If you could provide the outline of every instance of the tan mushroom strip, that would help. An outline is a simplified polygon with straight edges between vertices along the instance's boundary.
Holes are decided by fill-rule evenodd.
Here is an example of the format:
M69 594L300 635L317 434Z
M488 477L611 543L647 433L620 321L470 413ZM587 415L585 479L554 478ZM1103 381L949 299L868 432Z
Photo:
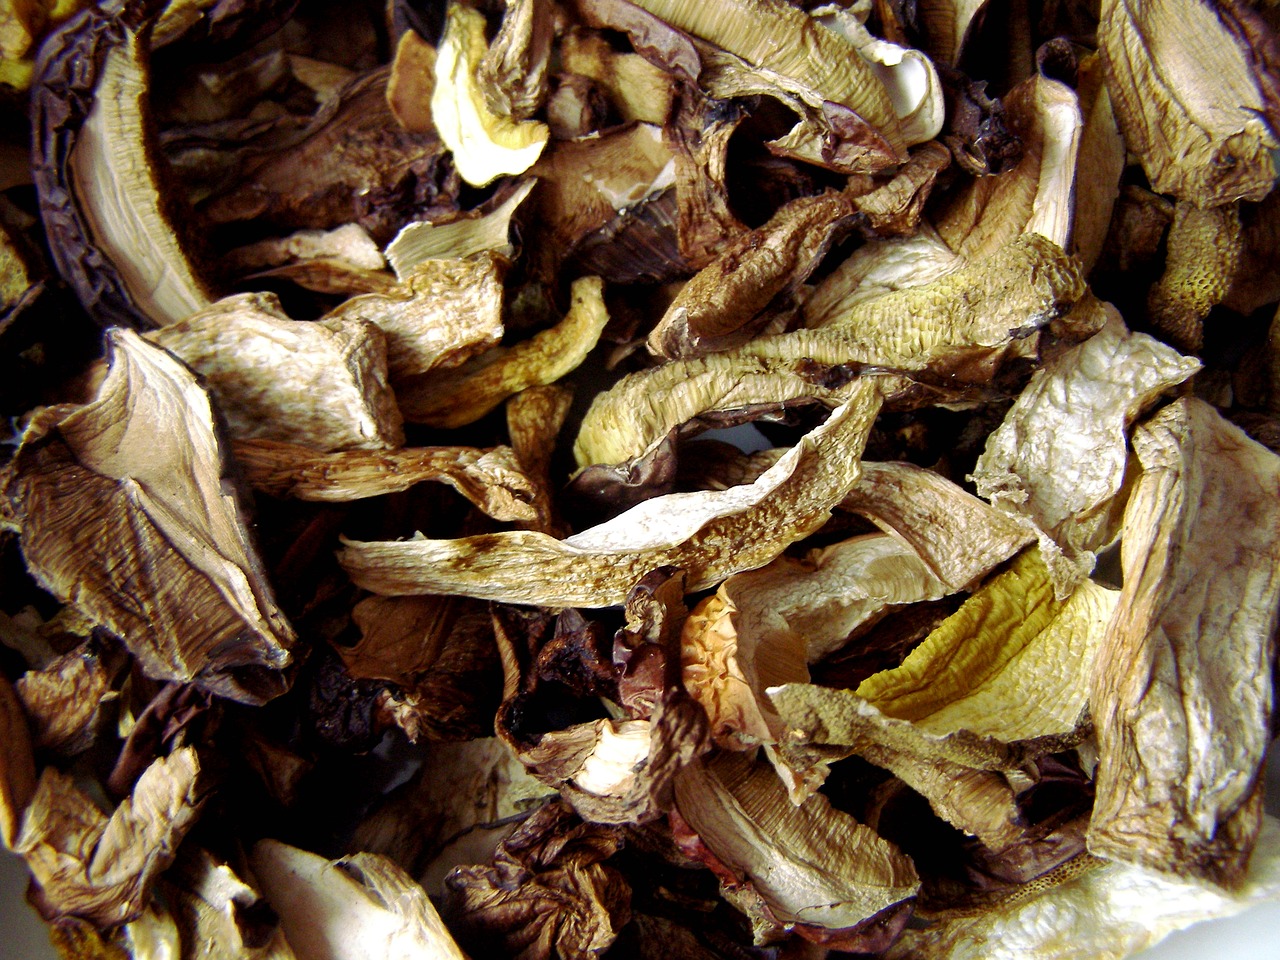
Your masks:
M387 381L386 341L380 330L367 321L338 319L313 322L293 321L282 312L278 299L273 294L243 294L229 297L184 320L147 335L148 340L176 355L206 381L234 438L269 438L307 445L319 450L396 448L404 441L402 423Z
M864 921L882 914L914 896L920 883L908 857L849 815L832 807L825 797L817 794L800 807L793 805L771 770L740 755L724 754L709 761L690 764L676 780L676 809L719 863L723 888L752 919L758 936L795 932L810 940L839 947L842 934L853 935Z
M427 259L410 268L391 290L351 298L325 315L325 322L366 321L375 324L386 335L388 375L394 382L437 369L457 366L499 343L504 330L502 317L503 279L508 262L493 253L484 252L471 259Z
M1068 312L1086 290L1076 263L1048 240L1034 234L1017 239L992 258L957 269L924 286L892 293L846 308L837 300L828 303L828 311L809 318L815 328L755 339L731 351L671 363L630 375L596 398L583 420L573 453L579 466L619 463L650 454L675 428L701 414L810 397L830 405L836 388L823 387L821 365L882 368L886 371L923 372L949 386L989 382L993 370L1008 356L1036 356L1042 327L1055 337L1069 341L1083 339L1101 326L1096 311ZM907 379L885 374L885 394L910 387Z
M528 388L514 395L506 404L507 429L517 464L532 486L531 505L535 515L528 527L556 536L560 524L555 515L551 469L551 463L558 437L568 415L573 396L571 391L557 385L542 385Z
M183 747L147 766L128 797L108 816L65 774L51 766L44 769L14 848L25 860L35 879L43 912L50 917L81 917L105 928L137 919L146 907L156 878L168 867L183 837L196 822L208 790L194 747Z
M949 808L947 781L968 771L1010 770L1035 757L1068 748L1083 739L1088 671L1119 594L1086 581L1065 603L1055 600L1047 570L1034 550L1021 556L1009 569L991 579L908 656L900 667L874 674L853 691L790 683L767 691L776 711L791 729L788 741L825 750L834 746L887 767L930 799L939 814L990 843L1011 839L1008 823L960 820L967 812ZM929 773L938 763L946 767L943 777Z
M449 447L406 448L390 451L341 451L327 454L296 445L264 440L246 440L233 445L235 456L251 486L277 496L324 502L343 502L402 491L420 482L433 481L449 485L496 520L532 520L536 516L530 502L535 492L509 446L491 448Z
M386 258L402 282L406 281L425 260L466 260L487 252L503 257L511 257L516 251L510 240L510 224L517 210L535 186L536 181L531 177L508 189L500 186L492 198L473 211L468 211L448 220L412 222L403 227L385 250Z
M277 606L250 537L242 507L226 477L212 406L192 373L169 354L132 333L118 330L109 334L109 367L94 399L82 407L49 408L28 429L6 477L4 492L21 527L21 547L32 576L54 595L73 602L89 618L121 637L148 676L196 684L233 699L256 704L284 691L294 632Z
M433 373L407 382L397 391L397 399L406 419L413 422L449 428L461 427L476 421L513 395L529 387L550 384L578 367L594 347L609 320L603 297L603 283L597 276L578 279L572 284L570 308L560 323L510 348L499 348L453 371Z
M764 226L731 242L683 287L648 338L649 351L666 358L691 357L740 345L756 331L754 321L776 296L797 288L814 270L828 250L838 228L854 214L853 201L843 193L829 191L814 197L802 197L782 206Z
M729 490L670 495L649 500L603 524L561 541L536 532L510 532L452 540L419 539L392 543L346 541L339 559L358 585L381 594L459 593L476 597L549 606L605 606L622 603L635 582L658 566L675 565L686 571L690 591L708 586L735 572L763 565L792 543L820 527L858 479L861 452L882 400L876 385L862 380L849 386L849 399L754 483Z
M1280 105L1273 66L1265 61L1269 28L1261 21L1262 14L1239 2L1209 6L1194 0L1147 2L1140 0L1103 0L1097 38L1106 70L1106 81L1126 144L1140 159L1154 190L1207 209L1240 199L1260 200L1271 190L1276 175L1272 152L1279 146Z
M1132 423L1162 395L1194 374L1201 365L1145 334L1130 333L1111 304L1099 304L1107 320L1100 333L1056 357L1034 375L1002 423L989 437L972 475L978 493L1012 517L1025 519L1037 533L1060 599L1092 572L1096 551L1111 541L1116 533L1116 500L1121 494L1128 463L1127 435Z
M1077 180L1090 180L1097 172L1089 170L1077 178L1077 159L1084 122L1075 91L1065 84L1036 75L1019 85L1004 98L1007 119L1024 146L1020 163L1000 175L973 179L961 188L934 220L939 234L953 251L966 259L980 259L994 254L1021 233L1037 233L1066 249L1071 235L1074 190Z
M36 774L31 737L22 705L13 688L6 678L0 676L0 842L5 848L12 849L20 828L24 811L36 789Z
M1262 819L1261 771L1273 708L1272 672L1280 590L1280 458L1250 439L1201 400L1183 399L1166 408L1135 432L1133 444L1143 471L1125 512L1121 553L1125 586L1094 666L1090 699L1098 740L1097 797L1088 837L1091 853L1178 876L1208 879L1233 889L1242 883Z

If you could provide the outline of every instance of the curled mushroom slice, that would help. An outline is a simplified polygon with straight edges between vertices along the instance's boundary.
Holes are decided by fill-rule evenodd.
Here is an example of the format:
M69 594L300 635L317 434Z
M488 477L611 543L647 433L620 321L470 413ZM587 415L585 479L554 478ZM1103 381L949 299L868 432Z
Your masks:
M706 762L690 764L676 780L676 807L681 819L696 836L687 838L686 845L705 850L727 894L748 910L758 939L767 940L789 932L832 948L870 946L864 939L868 925L889 934L874 950L882 950L905 923L919 883L910 859L849 815L833 808L823 795L815 795L800 806L794 806L770 769L738 754L722 754Z
M1258 11L1239 1L1211 6L1192 0L1156 3L1143 0L1103 0L1098 39L1113 105L1130 151L1137 154L1155 190L1206 208L1242 199L1260 200L1271 190L1276 173L1272 153L1280 144L1280 94L1272 66L1265 61L1269 30Z
M723 98L726 91L716 91L713 74L725 67L749 80L752 71L775 78L775 83L811 99L812 116L807 124L804 120L777 146L809 160L847 172L882 168L905 159L901 127L891 99L880 78L849 41L783 0L738 0L713 8L688 0L642 0L637 5L681 31L715 45L738 61L739 65L707 63L717 57L704 55L702 82L713 96Z
M850 398L754 483L722 491L676 494L651 499L611 520L562 541L534 532L508 532L451 540L420 539L385 543L346 541L339 560L360 586L382 594L460 593L476 597L549 606L606 606L622 603L633 585L649 571L668 564L685 569L690 591L708 586L735 572L763 565L791 544L821 526L858 478L860 455L881 401L879 388L863 380L850 386Z
M1243 887L1231 894L1192 880L1161 875L1137 866L1078 858L1027 886L1027 891L984 913L943 919L928 928L908 931L885 955L888 960L970 960L1061 960L1084 956L1128 956L1151 947L1171 933L1207 919L1233 916L1255 905L1280 898L1280 821L1267 817Z
M416 221L403 227L386 249L386 257L402 283L425 261L438 259L453 260L478 259L475 255L487 253L508 258L514 255L515 249L509 238L512 218L535 184L536 180L528 179L506 188L500 186L491 198L473 210L435 220Z
M488 107L496 114L509 117L516 121L527 120L537 112L546 100L553 36L557 27L556 8L547 0L509 0L500 27L486 54L476 68Z
M1075 91L1061 82L1035 75L1005 96L1006 119L1024 146L1021 161L999 175L972 179L959 191L934 221L940 235L952 250L967 259L980 259L994 254L1020 233L1037 233L1066 249L1071 235L1074 192L1077 180L1093 179L1095 170L1077 179L1077 161L1084 121Z
M832 190L818 196L800 198L782 206L766 225L735 240L683 287L648 338L650 351L667 358L688 357L723 350L746 341L760 323L753 323L774 298L797 289L820 263L840 228L855 211L850 198Z
M154 327L177 321L209 304L208 290L198 276L168 215L168 200L162 192L157 159L149 145L147 41L145 30L151 5L141 0L114 0L69 20L43 47L32 96L34 176L54 260L86 308L103 326Z
M332 861L274 840L260 840L253 849L251 865L268 903L280 917L280 924L289 943L301 957L355 960L373 955L395 958L427 956L450 960L467 960L422 888L392 862L376 854L362 853Z
M325 454L306 447L262 439L241 441L234 446L235 456L251 485L274 495L323 502L344 502L405 490L420 482L433 481L447 484L497 520L533 520L535 515L529 503L534 491L508 446L485 449L462 447L405 448L391 451L343 451Z
M437 372L406 381L397 391L397 399L406 419L412 422L451 428L464 426L478 420L511 396L529 387L550 384L577 368L595 346L609 319L603 298L603 283L597 276L574 281L570 292L571 306L561 322L510 348L498 348L455 370Z
M204 378L235 438L259 437L307 445L319 450L396 447L403 442L403 425L387 380L386 340L381 331L368 321L339 318L314 322L291 321L273 294L243 294L229 297L190 317L148 335L151 342L173 353Z
M1182 877L1208 879L1234 889L1243 881L1262 820L1261 772L1272 712L1272 670L1280 586L1280 565L1274 533L1280 526L1280 459L1196 399L1181 399L1135 430L1133 445L1143 471L1125 511L1121 552L1124 586L1094 667L1090 700L1098 737L1097 797L1088 837L1091 853Z
M31 425L9 471L5 492L21 526L21 546L31 573L54 595L73 602L88 616L120 637L150 676L194 683L233 699L256 704L283 692L294 633L273 599L240 504L227 476L210 400L191 372L169 354L130 332L117 330L109 333L110 365L94 399L82 407L53 408Z
M106 928L136 919L146 907L154 881L172 862L176 849L196 821L210 786L193 747L183 747L149 765L135 784L132 793L108 816L65 774L50 766L44 769L13 849L25 859L37 883L39 908L48 918L80 917Z
M523 173L536 162L549 138L549 131L545 124L532 120L516 121L511 116L494 112L488 103L478 72L489 50L485 37L486 25L482 13L452 1L447 9L445 29L436 55L435 86L431 100L432 120L442 140L452 153L458 171L464 180L476 186L484 186L501 176Z
M864 462L860 481L842 503L840 508L862 515L907 546L935 578L951 592L967 589L1030 541L1034 535L1020 523L935 472L904 462Z
M971 477L979 494L1010 515L1031 521L1040 537L1042 550L1061 598L1093 570L1095 552L1115 537L1114 499L1121 494L1128 461L1127 433L1133 422L1163 394L1195 373L1201 365L1149 336L1129 332L1114 307L1102 303L1107 323L1097 335L1057 356L1034 375L1000 426L991 434Z

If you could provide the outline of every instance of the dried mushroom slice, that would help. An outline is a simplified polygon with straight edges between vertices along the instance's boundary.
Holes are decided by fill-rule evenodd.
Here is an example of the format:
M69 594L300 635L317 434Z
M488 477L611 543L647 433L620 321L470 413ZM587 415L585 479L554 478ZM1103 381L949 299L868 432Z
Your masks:
M82 407L56 408L29 429L14 460L5 492L21 525L21 547L31 573L53 595L73 601L90 618L120 636L149 676L198 684L221 695L249 703L263 702L284 690L294 632L277 606L250 538L241 506L226 478L210 400L188 369L132 332L116 330L108 333L110 367L93 400Z
M1042 553L1050 567L1059 597L1065 597L1094 567L1094 552L1111 541L1115 534L1114 506L1125 480L1128 458L1127 433L1133 422L1163 394L1195 373L1200 364L1145 334L1129 332L1114 307L1102 303L1107 320L1100 333L1054 358L1035 375L988 441L971 477L979 494L1010 515L1030 521L1039 533Z
M427 42L413 29L406 29L401 33L392 62L385 93L388 108L402 127L408 132L421 134L434 133L434 128L430 111L430 103L435 85L436 48Z
M1010 785L984 771L1014 770L1030 759L1077 745L1086 733L1087 672L1117 599L1117 593L1086 581L1066 602L1056 602L1044 563L1031 551L983 586L908 655L901 666L869 676L855 691L795 684L769 689L768 696L790 731L786 742L793 746L813 745L829 760L831 747L843 747L843 755L857 754L892 771L928 799L939 815L997 848L1016 838L1015 809Z
M1027 885L1027 892L982 914L943 920L929 927L910 931L885 955L888 960L953 960L982 957L986 960L1068 960L1077 956L1123 958L1155 945L1170 933L1207 919L1232 916L1254 905L1280 898L1280 822L1267 817L1244 885L1236 893L1225 893L1194 881L1157 874L1137 866L1080 858Z
M444 32L436 55L435 86L431 100L432 121L442 140L450 150L459 173L466 182L476 186L483 186L502 176L523 173L536 162L549 138L549 131L545 124L530 120L520 121L493 111L488 102L480 75L481 64L490 52L485 38L486 24L482 14L457 2L451 2L448 7Z
M1047 326L1058 339L1079 340L1097 331L1091 317L1073 315L1069 309L1087 293L1079 264L1054 243L1034 232L1010 241L989 257L966 264L922 286L901 289L848 305L839 297L824 301L823 310L806 311L806 325L853 340L855 346L848 359L905 370L928 370L930 374L985 380L1006 358L1036 355L1039 345L1038 331Z
M782 206L766 225L736 239L724 247L717 257L684 285L648 338L650 351L665 358L692 357L737 346L751 337L759 323L753 323L775 298L795 291L818 265L840 229L855 212L849 196L832 190L815 197L800 198Z
M188 746L152 763L139 778L131 794L108 817L65 775L52 766L44 769L13 849L25 859L37 886L36 901L46 918L80 917L104 928L132 921L142 914L156 878L168 867L180 842L196 821L208 790L195 749Z
M158 888L164 899L154 898L145 915L124 929L134 956L164 956L156 942L171 944L169 957L200 952L218 960L296 960L277 918L264 916L269 909L257 890L240 878L229 866L202 849L184 845L173 867L159 879Z
M952 250L966 259L980 259L993 255L1021 233L1038 233L1065 249L1071 236L1074 191L1078 180L1094 180L1094 171L1077 178L1077 162L1084 121L1075 91L1063 83L1036 75L1018 86L1003 99L1011 129L1022 141L1023 153L1019 163L999 175L972 179L954 196L934 222L939 234Z
M360 853L333 861L268 838L255 844L250 862L267 902L278 915L287 941L301 958L320 957L348 960L376 955L391 957L427 956L450 960L466 960L466 955L452 937L424 890L390 860L375 854Z
M1015 554L1033 538L1026 527L932 471L904 462L864 462L862 477L840 507L865 517L909 547L935 578L951 592L968 589L994 567Z
M561 66L565 73L588 78L606 94L623 122L637 121L661 125L667 121L672 105L675 81L669 73L634 53L620 53L599 33L573 30L563 37L559 51Z
M478 66L478 73L489 108L497 114L507 116L518 121L530 119L546 101L553 35L557 32L557 10L549 0L512 0L508 3L499 29L488 51Z
M449 428L461 427L478 420L511 396L529 387L550 384L577 368L595 346L609 319L603 296L603 283L597 276L575 280L570 290L571 304L561 323L509 348L498 348L455 370L441 371L408 381L397 391L397 399L406 419L412 422Z
M739 63L729 68L750 82L751 73L809 101L811 115L775 146L800 158L844 172L874 171L905 160L905 143L892 100L881 79L847 39L782 0L740 0L712 7L689 0L642 0L637 5L681 31L715 45ZM719 89L714 75L728 65L707 62L726 59L706 50L703 55L704 73L698 79L718 99L743 94Z
M461 364L499 343L504 330L502 315L503 288L506 260L486 251L470 259L426 259L407 271L395 289L353 298L326 314L326 321L362 320L374 323L386 334L388 375L394 381Z
M496 257L512 257L516 251L509 238L511 223L517 210L535 186L535 179L527 179L508 188L500 186L491 198L473 210L449 217L411 222L403 227L386 248L385 255L401 282L408 282L423 262L433 260L470 260L483 263L486 257L476 255L488 253Z
M386 101L388 68L378 68L356 76L325 101L304 130L267 149L253 151L230 184L218 183L218 192L201 203L199 211L212 225L243 224L280 230L329 229L356 221L378 242L385 243L407 219L400 197L407 192L416 200L412 213L422 217L454 209L458 182L445 160L447 151L435 134L407 132L397 123Z
M432 744L425 767L409 784L390 795L387 801L357 827L349 849L386 856L412 874L424 877L424 887L432 896L442 895L444 874L460 863L486 861L500 842L516 827L514 821L556 797L555 791L533 778L503 740L492 736L458 743ZM471 843L489 847L488 852L474 860L448 859L450 846L458 856L476 855Z
M964 259L956 255L926 221L917 234L909 237L874 240L866 243L840 264L814 288L803 305L806 326L816 327L843 311L891 292L922 286L956 271L965 264Z
M598 607L622 603L633 585L649 571L669 564L686 570L690 591L709 586L729 575L766 564L789 545L819 528L858 478L860 456L881 401L878 387L863 380L849 388L850 399L752 484L721 491L669 495L649 500L609 521L562 541L531 531L508 532L451 540L418 539L388 543L345 541L339 560L359 586L384 595L454 593L514 603Z
M235 439L263 438L305 445L320 451L393 448L403 443L402 423L387 381L387 346L381 331L368 321L340 318L307 323L288 319L274 294L241 294L226 298L182 321L148 335L151 342L173 353L204 379Z
M153 327L175 322L208 305L209 297L168 217L155 153L151 148L148 111L148 44L146 30L152 4L137 0L114 0L69 20L42 48L32 95L33 172L55 263L89 312L104 326Z
M1125 512L1121 553L1124 582L1119 604L1101 646L1093 673L1090 701L1098 743L1097 798L1088 838L1091 853L1182 877L1208 879L1233 889L1242 883L1261 822L1261 771L1272 713L1272 677L1280 586L1280 548L1274 535L1280 525L1280 458L1250 439L1201 401L1185 398L1167 407L1134 432L1134 448L1143 470Z
M535 488L523 474L511 448L432 447L377 451L355 450L324 454L306 447L267 440L245 440L234 445L235 456L251 486L275 495L322 502L343 502L401 491L423 481L446 483L496 520L533 520L536 516L531 503Z
M6 849L13 849L22 821L23 813L36 790L37 774L32 751L32 741L22 704L6 678L0 675L0 841Z
M535 813L501 844L489 865L461 866L447 877L443 911L451 928L477 955L497 949L514 960L550 960L554 957L591 957L604 955L631 917L631 888L621 873L607 862L621 847L624 839L618 827L581 823L565 805L553 802Z
M595 398L583 419L573 449L578 466L642 461L655 455L672 431L705 415L782 405L790 401L815 400L832 407L842 401L847 384L823 387L821 373L850 359L848 342L840 338L826 338L827 356L815 357L813 338L782 335L754 340L735 351L676 361L631 374ZM887 393L904 382L901 378L885 377Z
M1079 258L1087 274L1092 271L1100 258L1119 195L1127 153L1105 82L1101 56L1095 53L1081 58L1078 67L1077 93L1083 122L1076 165L1070 251Z
M869 946L861 938L869 927L889 928L889 941L905 924L919 883L909 858L849 815L833 808L823 795L816 795L795 807L770 769L739 754L722 754L704 763L691 764L676 781L676 809L716 861L724 893L738 887L737 898L756 901L753 924L758 942L791 932L833 948Z
M86 750L92 745L103 723L106 703L113 698L112 681L116 671L88 641L39 670L30 670L17 680L16 691L30 722L36 746L67 756L73 756Z
M1209 5L1193 0L1154 3L1147 0L1103 0L1098 38L1112 102L1129 150L1138 156L1155 190L1206 208L1242 199L1260 200L1271 190L1276 174L1272 153L1279 146L1280 104L1273 67L1265 61L1267 45L1275 42L1260 13L1241 3Z
M566 388L556 385L541 385L527 388L514 395L506 404L507 429L517 464L532 487L530 502L535 517L527 522L528 528L555 535L560 525L555 512L551 463L558 437L568 415L574 394Z

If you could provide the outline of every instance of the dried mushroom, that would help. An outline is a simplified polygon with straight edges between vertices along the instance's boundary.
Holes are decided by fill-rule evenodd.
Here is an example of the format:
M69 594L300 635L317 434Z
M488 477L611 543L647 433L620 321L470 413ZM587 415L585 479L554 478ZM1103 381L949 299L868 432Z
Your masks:
M367 320L341 317L315 322L296 322L284 315L277 299L268 294L232 296L148 336L149 341L177 356L203 378L236 439L262 438L302 444L324 451L358 448L379 449L398 446L403 440L402 420L387 383L387 344L380 330Z
M153 677L197 682L234 699L258 703L284 691L294 632L274 600L238 499L225 481L224 453L208 396L189 371L170 355L129 332L116 330L110 337L110 367L94 399L81 407L50 408L30 424L7 478L6 495L20 523L22 551L30 570L57 596L74 601L84 613L119 636Z
M1192 0L1164 3L1104 0L1097 37L1113 106L1129 149L1138 155L1155 190L1208 209L1240 199L1259 200L1271 190L1276 173L1272 153L1277 148L1280 104L1273 63L1268 62L1268 44L1275 41L1260 14L1241 2L1214 7Z
M157 876L168 867L182 838L194 825L209 788L195 750L187 747L152 763L140 777L131 794L108 816L65 775L52 768L43 770L13 849L26 860L37 885L36 901L42 913L50 918L80 917L107 927L131 921L142 914Z
M1180 876L1210 879L1232 888L1240 886L1262 823L1260 772L1273 706L1271 676L1280 589L1275 540L1280 458L1248 438L1202 402L1186 398L1164 409L1135 433L1134 448L1143 470L1124 514L1122 552L1124 583L1116 613L1102 641L1092 677L1090 700L1099 745L1098 794L1089 834L1090 849L1100 855ZM1196 558L1171 570L1175 557Z
M1280 220L1274 186L1280 127L1280 21L1274 2L890 0L362 0L17 0L0 19L0 420L11 425L0 451L0 840L28 864L28 893L64 957L283 960L378 956L752 960L1126 956L1181 926L1280 896L1264 760L1273 734L1280 576Z

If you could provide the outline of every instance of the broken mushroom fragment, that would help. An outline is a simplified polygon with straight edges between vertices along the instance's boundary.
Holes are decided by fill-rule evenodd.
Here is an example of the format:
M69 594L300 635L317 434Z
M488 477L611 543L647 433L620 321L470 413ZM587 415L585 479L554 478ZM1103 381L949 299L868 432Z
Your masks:
M109 367L94 399L82 406L47 409L34 418L11 465L4 491L21 526L21 547L30 571L44 587L120 637L150 676L194 683L233 699L256 704L283 692L295 634L276 604L252 541L240 502L226 478L225 457L209 398L189 370L167 353L125 330L108 333Z
M1060 599L1092 572L1096 552L1112 540L1116 532L1115 500L1121 493L1128 467L1128 430L1136 419L1165 393L1198 371L1200 364L1147 335L1129 332L1111 304L1099 305L1107 318L1102 330L1087 341L1065 351L1036 372L1000 426L990 435L971 477L979 494L1011 516L1029 521L1040 537L1042 554L1048 564Z
M1276 41L1260 12L1243 3L1209 5L1196 0L1150 1L1146 0L1103 0L1097 37L1113 106L1128 148L1138 156L1154 189L1206 209L1241 199L1260 200L1271 190L1277 172L1271 155L1280 145L1280 91L1266 52Z
M470 259L425 259L401 273L401 282L391 290L354 297L328 313L324 320L331 322L363 320L373 323L386 335L388 375L395 382L436 369L456 366L499 343L504 330L502 317L503 279L507 264L502 257L484 251Z
M511 448L428 447L381 451L352 450L325 454L306 447L266 440L245 440L234 445L235 456L251 486L275 495L322 502L342 502L402 491L420 482L433 481L447 484L497 520L532 520L536 516L529 502L535 493L531 483L522 473Z
M273 294L239 294L147 336L150 341L176 355L204 379L235 439L263 438L305 445L317 450L380 449L399 446L403 441L402 423L387 381L387 346L381 331L367 320L338 318L313 322L292 321L284 313Z
M274 840L260 840L254 848L250 861L266 900L279 916L286 939L301 960L361 960L374 955L399 960L428 956L445 960L467 960L422 888L390 861L376 854L362 853L332 861Z
M36 902L46 918L79 917L105 928L133 920L142 914L157 876L168 867L181 840L195 823L209 788L194 749L187 746L150 764L134 786L132 793L108 816L67 776L51 766L44 769L13 849L25 859L37 885Z
M511 222L518 208L534 187L537 181L531 178L506 187L501 185L489 199L473 210L431 220L415 221L404 226L386 248L386 258L402 282L407 282L420 265L429 260L447 260L485 262L485 258L476 255L489 253L493 258L508 258L516 253L510 238Z
M1186 398L1168 406L1135 431L1133 445L1142 470L1125 511L1121 551L1124 585L1093 668L1090 701L1098 743L1097 797L1088 837L1091 853L1184 878L1208 879L1233 889L1242 885L1262 821L1261 766L1269 739L1280 573L1275 532L1280 526L1280 457L1253 441L1202 401Z
M868 927L889 934L871 949L882 950L905 925L919 882L908 857L852 817L832 807L823 795L811 796L802 806L794 806L770 768L739 754L721 754L708 761L689 765L676 781L676 809L694 835L689 842L705 848L717 862L722 889L743 888L735 896L756 905L750 916L757 942L763 943L793 932L808 940L834 948L872 946L862 939Z
M483 417L509 397L529 387L550 384L577 368L595 346L609 319L603 296L603 283L597 276L575 280L570 291L571 305L561 322L510 348L499 348L453 370L437 372L409 380L398 390L397 399L406 419L412 422L450 428L465 426Z
M490 52L485 37L486 26L483 14L455 1L448 6L444 31L436 56L434 88L431 99L432 120L441 139L450 150L459 173L466 182L476 186L484 186L501 176L521 174L536 162L549 138L549 129L539 121L515 119L510 115L494 112L488 102L480 74L481 64Z

